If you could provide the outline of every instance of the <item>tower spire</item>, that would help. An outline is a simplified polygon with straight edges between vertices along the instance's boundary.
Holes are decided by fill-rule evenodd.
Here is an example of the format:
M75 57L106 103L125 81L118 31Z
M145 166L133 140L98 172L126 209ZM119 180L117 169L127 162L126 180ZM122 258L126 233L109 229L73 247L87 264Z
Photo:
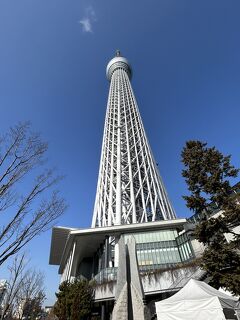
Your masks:
M174 219L175 215L153 157L146 135L130 81L132 70L128 61L124 57L120 56L120 51L117 49L116 56L107 64L107 77L110 83L109 95L105 123L99 174L97 190L94 211L92 223L92 227L103 226L107 226L170 219Z
M121 55L120 49L119 51L117 48L115 56L118 57L122 56Z

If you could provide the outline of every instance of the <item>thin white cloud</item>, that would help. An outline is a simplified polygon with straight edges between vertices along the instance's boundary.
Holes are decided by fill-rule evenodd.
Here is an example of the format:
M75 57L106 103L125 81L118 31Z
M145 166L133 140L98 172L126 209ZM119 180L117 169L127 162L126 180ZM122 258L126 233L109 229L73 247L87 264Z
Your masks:
M93 32L92 29L92 24L89 18L84 18L78 22L82 25L82 30L85 32Z
M90 6L85 9L85 14L83 18L79 21L77 21L81 24L83 32L93 33L93 24L96 20L96 15L94 9Z

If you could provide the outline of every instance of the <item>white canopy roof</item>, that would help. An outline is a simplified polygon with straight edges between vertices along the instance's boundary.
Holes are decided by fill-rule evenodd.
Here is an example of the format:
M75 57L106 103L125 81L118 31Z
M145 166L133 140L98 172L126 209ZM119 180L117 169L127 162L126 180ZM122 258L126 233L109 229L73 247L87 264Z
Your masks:
M191 279L182 289L175 294L169 298L158 302L156 302L156 311L158 320L210 320L212 319L217 320L221 320L226 319L223 312L222 308L228 308L232 309L236 306L238 299L230 296L217 290L205 283L197 280Z

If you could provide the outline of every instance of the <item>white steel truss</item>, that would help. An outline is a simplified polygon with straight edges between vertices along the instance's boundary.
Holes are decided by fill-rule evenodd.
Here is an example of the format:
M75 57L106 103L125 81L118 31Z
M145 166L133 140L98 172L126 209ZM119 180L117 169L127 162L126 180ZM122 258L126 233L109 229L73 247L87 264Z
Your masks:
M126 59L122 57L117 52L117 57L111 60L107 68L107 75L110 81L110 86L103 139L99 173L96 197L92 223L92 227L107 226L161 220L172 219L176 218L175 213L168 198L167 194L153 157L145 132L134 94L130 83L131 73L130 67Z

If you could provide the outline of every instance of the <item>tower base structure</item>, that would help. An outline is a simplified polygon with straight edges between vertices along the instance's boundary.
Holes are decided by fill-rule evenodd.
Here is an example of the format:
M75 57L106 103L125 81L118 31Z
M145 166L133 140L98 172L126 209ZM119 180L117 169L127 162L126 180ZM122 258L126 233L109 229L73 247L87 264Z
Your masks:
M115 319L113 315L121 311L122 319L130 319L129 315L138 312L142 319L151 319L155 313L155 302L170 296L183 287L190 278L201 279L205 274L193 263L201 253L203 248L191 236L191 226L185 218L172 220L158 221L145 223L83 229L54 227L52 231L52 239L50 257L50 264L59 265L59 272L62 281L70 281L76 278L94 280L96 284L95 290L93 314L100 319Z

